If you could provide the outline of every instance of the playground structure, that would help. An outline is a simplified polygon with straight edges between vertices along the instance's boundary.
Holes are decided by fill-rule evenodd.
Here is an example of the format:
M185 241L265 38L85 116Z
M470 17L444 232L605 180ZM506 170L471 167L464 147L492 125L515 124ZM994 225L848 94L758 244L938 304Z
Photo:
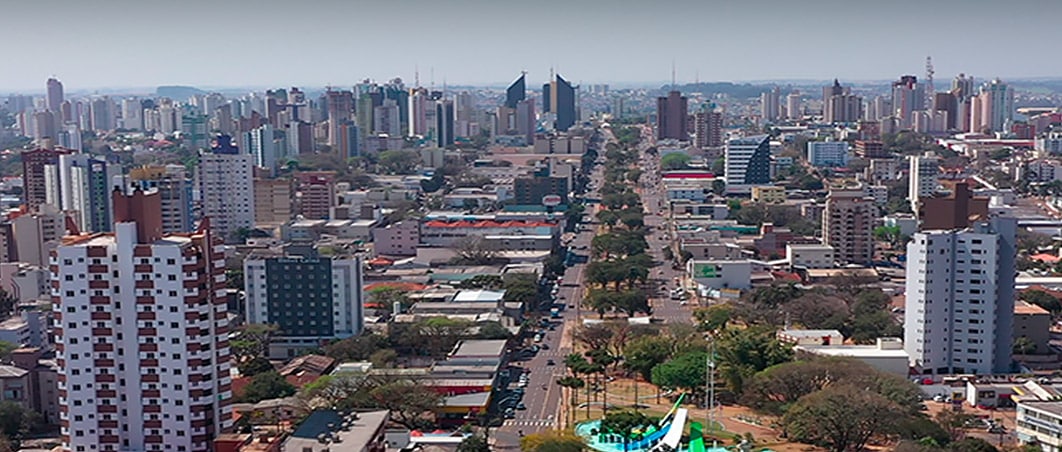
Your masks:
M629 440L626 444L621 436L602 432L600 430L601 420L593 420L580 423L575 427L575 433L582 438L591 449L600 452L650 452L666 446L675 451L682 452L726 452L730 449L719 447L706 447L703 433L704 429L700 422L690 422L690 442L685 448L680 444L689 414L687 408L679 408L684 398L680 396L669 412L658 422L639 432L634 432L637 438Z

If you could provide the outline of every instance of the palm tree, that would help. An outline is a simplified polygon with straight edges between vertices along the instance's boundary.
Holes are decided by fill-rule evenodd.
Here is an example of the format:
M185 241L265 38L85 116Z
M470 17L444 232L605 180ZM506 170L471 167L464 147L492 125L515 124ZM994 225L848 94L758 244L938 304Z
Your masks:
M577 394L577 390L585 386L585 381L577 377L564 377L557 380L557 384L561 386L569 389L572 391L569 400L570 409L568 410L567 417L569 418L566 422L570 425L574 423L574 411Z

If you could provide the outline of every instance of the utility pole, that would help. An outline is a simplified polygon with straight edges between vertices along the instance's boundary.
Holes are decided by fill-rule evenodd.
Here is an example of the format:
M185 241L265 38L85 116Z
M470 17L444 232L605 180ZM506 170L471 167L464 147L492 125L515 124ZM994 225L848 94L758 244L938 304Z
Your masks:
M714 373L715 367L715 345L713 339L709 345L709 350L707 358L706 374L706 382L707 386L706 397L706 429L714 428L715 416L715 377Z

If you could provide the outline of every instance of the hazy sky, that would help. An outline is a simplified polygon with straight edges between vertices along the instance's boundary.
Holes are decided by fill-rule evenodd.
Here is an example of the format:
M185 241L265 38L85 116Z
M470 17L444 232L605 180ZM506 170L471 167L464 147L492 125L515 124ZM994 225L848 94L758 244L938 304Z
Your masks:
M517 2L501 0L0 0L1 33L6 45L0 63L0 92L23 90L42 91L46 77L57 75L70 91L109 87L145 87L171 83L216 87L247 86L349 86L365 77L381 80L399 76L411 83L417 66L422 84L428 85L433 71L435 84L503 84L527 69L532 84L546 79L551 65L575 83L669 81L672 61L676 62L679 81L802 79L882 80L908 73L923 75L925 56L933 55L938 79L949 79L961 71L980 78L1062 76L1062 59L1053 53L1062 11L1061 0L637 0L536 0Z

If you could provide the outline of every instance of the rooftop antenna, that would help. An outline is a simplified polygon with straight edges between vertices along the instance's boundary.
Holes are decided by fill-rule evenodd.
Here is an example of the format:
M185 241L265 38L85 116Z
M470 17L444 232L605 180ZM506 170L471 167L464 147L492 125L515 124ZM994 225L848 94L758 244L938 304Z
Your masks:
M433 92L434 90L434 69L432 66L430 69L430 88Z
M419 72L419 66L415 64L415 87L418 88L420 87Z
M695 72L695 84L700 84L699 75L699 69L696 69Z

